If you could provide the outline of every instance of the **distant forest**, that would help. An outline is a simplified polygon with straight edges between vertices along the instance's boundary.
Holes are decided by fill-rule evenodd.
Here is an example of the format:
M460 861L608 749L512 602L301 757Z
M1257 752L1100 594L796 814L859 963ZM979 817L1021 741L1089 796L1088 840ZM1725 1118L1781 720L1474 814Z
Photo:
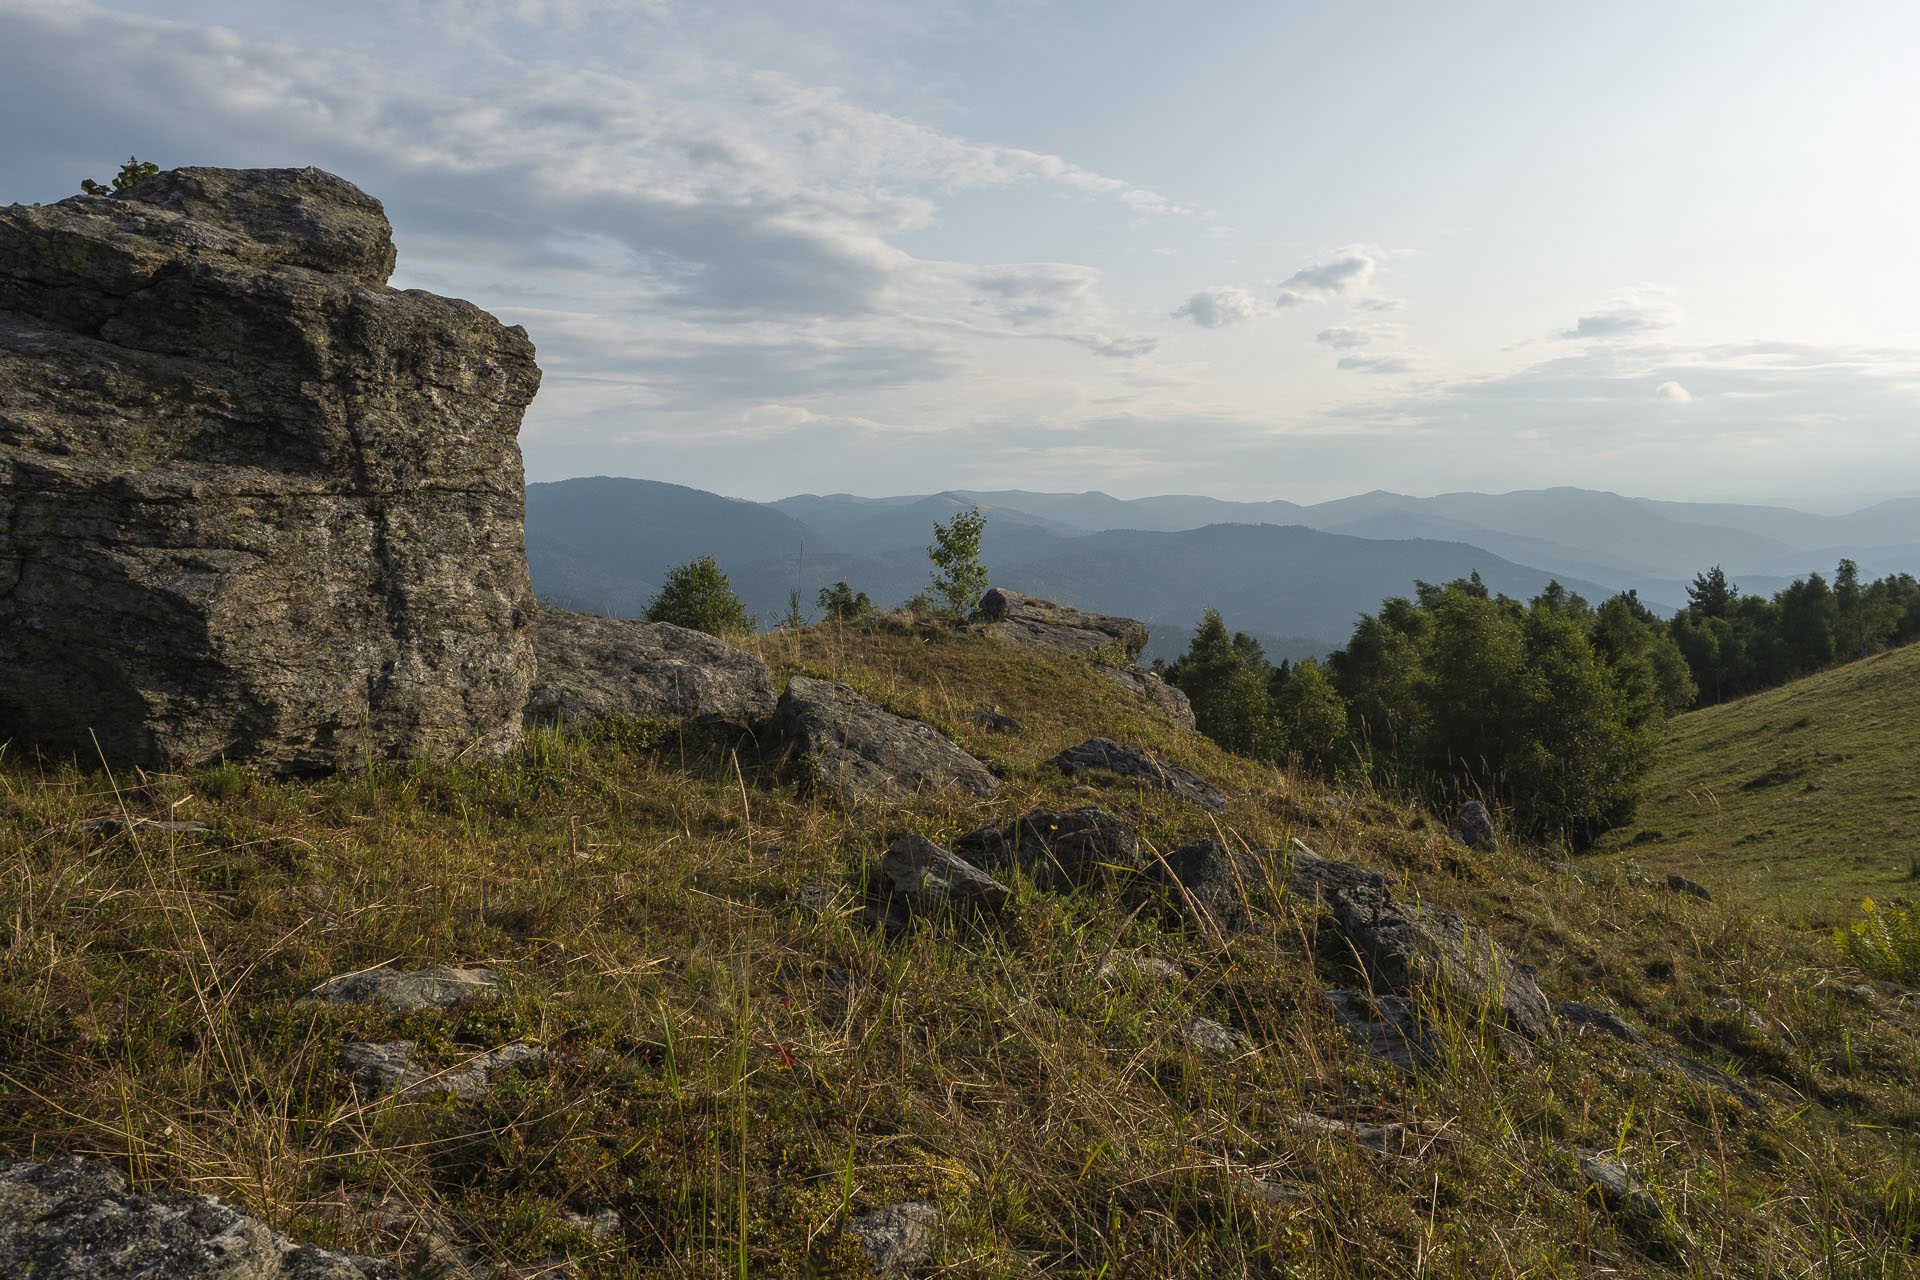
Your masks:
M1831 584L1818 573L1795 581L1772 597L1742 596L1718 566L1699 574L1688 589L1689 607L1668 621L1656 616L1629 590L1594 606L1555 583L1526 604L1489 591L1477 575L1441 586L1419 583L1414 599L1394 597L1358 622L1348 645L1325 662L1270 663L1252 636L1229 632L1218 610L1206 611L1185 654L1160 672L1189 696L1201 731L1230 749L1258 758L1298 762L1334 775L1356 774L1423 794L1440 807L1472 795L1500 805L1512 829L1533 839L1562 838L1578 846L1631 816L1667 716L1779 684L1920 637L1920 582L1904 572L1863 585L1854 562L1842 560Z

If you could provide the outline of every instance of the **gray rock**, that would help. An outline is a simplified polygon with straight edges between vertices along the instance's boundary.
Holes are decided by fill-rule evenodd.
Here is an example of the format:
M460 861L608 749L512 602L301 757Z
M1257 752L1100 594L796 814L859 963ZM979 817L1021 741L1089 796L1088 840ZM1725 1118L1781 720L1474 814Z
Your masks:
M534 659L527 629L534 608L523 545L524 484L516 433L540 380L528 337L468 303L384 286L395 252L379 202L323 171L185 169L157 175L117 195L0 208L0 631L8 640L0 670L0 736L120 767L173 768L231 760L286 774L358 767L368 760L500 752L517 742Z
M1407 1143L1405 1126L1398 1124L1375 1125L1341 1120L1307 1112L1298 1112L1288 1118L1288 1123L1297 1129L1335 1138L1345 1138L1360 1147L1384 1154L1399 1155L1404 1153Z
M1639 1030L1613 1013L1599 1007L1565 1000L1554 1007L1555 1018L1576 1029L1576 1035L1597 1032L1642 1048L1651 1048L1651 1043Z
M1114 645L1123 650L1129 663L1137 659L1151 637L1147 626L1138 620L1088 613L995 587L984 594L975 612L988 634L1012 643L1040 647L1068 654L1084 653Z
M103 1161L69 1157L42 1163L0 1163L0 1275L49 1280L399 1280L399 1271L385 1262L292 1243L263 1222L217 1198L174 1191L131 1194L123 1174Z
M1163 762L1143 751L1097 736L1064 751L1047 761L1072 778L1096 771L1110 773L1154 788L1173 792L1210 811L1223 811L1227 806L1226 797L1209 783L1191 772Z
M1736 997L1723 997L1711 1001L1711 1008L1740 1022L1749 1029L1755 1031L1765 1031L1770 1024L1768 1018L1755 1007Z
M382 968L340 975L326 980L299 998L297 1004L318 1003L341 1006L379 1003L399 1012L429 1008L450 1009L466 1001L497 994L497 976L492 970L435 965L415 972Z
M540 1046L517 1043L475 1055L453 1067L438 1071L429 1071L414 1062L415 1044L408 1039L381 1043L356 1041L343 1044L339 1063L352 1072L355 1084L368 1093L394 1093L403 1098L442 1093L464 1098L479 1096L489 1091L493 1074L519 1065L544 1063L550 1055Z
M1322 993L1333 1009L1337 1024L1345 1035L1358 1046L1383 1059L1405 1074L1413 1074L1419 1065L1438 1061L1438 1052L1431 1035L1421 1024L1414 1004L1405 998L1389 995L1372 996L1338 989L1327 989Z
M1124 667L1099 666L1095 669L1104 677L1137 694L1174 722L1188 729L1195 729L1197 724L1189 699L1183 691L1168 683L1156 673L1137 664L1130 664Z
M932 1262L942 1226L941 1217L936 1207L924 1202L909 1202L885 1207L853 1219L847 1223L847 1230L857 1238L870 1259L874 1273L885 1280L897 1280Z
M1700 884L1675 873L1669 873L1666 878L1666 883L1669 890L1689 895L1705 900L1711 900L1711 892Z
M1597 1193L1606 1205L1617 1212L1624 1210L1655 1218L1662 1217L1662 1208L1658 1199L1615 1153L1595 1148L1577 1148L1575 1154L1579 1171L1589 1193Z
M1462 804L1456 830L1461 842L1472 848L1490 852L1495 851L1498 845L1496 829L1488 812L1480 800L1468 800Z
M952 851L978 867L992 872L1019 865L1049 884L1083 885L1111 869L1134 870L1140 865L1141 849L1137 833L1119 818L1093 805L1066 811L1041 810L1030 813L1005 827L984 827L956 838Z
M880 859L880 869L893 899L901 901L915 914L933 914L945 911L967 913L983 910L996 910L1006 904L1010 893L1008 887L975 866L919 836L907 836L895 841Z
M543 608L534 619L532 637L539 668L529 695L528 714L536 720L582 727L603 716L671 724L711 722L745 727L765 721L777 704L771 673L761 659L707 634L663 623L598 617Z
M87 819L71 824L68 830L110 838L128 830L137 835L153 835L171 837L208 835L214 829L206 824L191 821L154 819L136 815L130 818L111 816ZM45 835L60 829L51 827Z
M1376 988L1404 994L1426 982L1494 1015L1512 1029L1534 1039L1551 1033L1552 1008L1537 984L1535 970L1514 960L1482 929L1468 924L1457 914L1425 902L1400 900L1383 873L1322 857L1296 839L1289 855L1287 885L1292 894L1326 903L1343 938L1352 946Z
M1257 927L1256 908L1271 904L1273 893L1269 864L1258 856L1229 849L1214 840L1204 839L1188 843L1157 859L1146 869L1150 878L1169 887L1185 914L1200 928L1225 933L1245 932Z
M777 703L772 726L808 762L814 783L846 804L906 799L918 793L953 787L982 798L996 794L1001 784L984 765L927 725L888 713L849 687L831 681L795 675Z
M1310 1186L1293 1182L1277 1182L1255 1177L1242 1177L1235 1182L1241 1193L1252 1199L1262 1203L1275 1206L1300 1203L1311 1200L1314 1193Z
M983 705L975 708L969 715L970 721L976 726L995 733L1020 733L1024 726L1014 717L1001 713L997 709Z
M621 1217L616 1209L609 1207L590 1215L569 1211L563 1215L569 1225L599 1240L611 1239L618 1234L621 1226Z
M1194 1017L1181 1021L1175 1029L1181 1040L1192 1047L1209 1053L1237 1055L1253 1051L1253 1042L1245 1033L1212 1019L1201 1017Z

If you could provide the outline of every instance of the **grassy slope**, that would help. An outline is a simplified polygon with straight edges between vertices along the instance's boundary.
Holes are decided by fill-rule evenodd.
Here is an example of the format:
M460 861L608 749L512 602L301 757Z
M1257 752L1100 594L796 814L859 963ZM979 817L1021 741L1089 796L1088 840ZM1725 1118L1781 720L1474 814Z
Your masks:
M228 1194L297 1236L404 1257L404 1242L340 1208L389 1194L437 1210L491 1257L528 1259L566 1250L593 1276L863 1275L845 1217L909 1198L933 1200L947 1221L941 1274L957 1276L1911 1275L1920 1222L1915 1176L1920 1037L1910 1005L1847 1002L1830 949L1740 909L1644 889L1633 877L1549 878L1530 855L1466 856L1410 808L1234 759L1148 713L1082 663L992 644L825 629L756 641L776 668L840 674L892 707L930 719L991 761L1009 783L992 803L942 797L846 815L794 791L773 762L672 735L536 736L510 761L395 769L314 783L265 782L237 770L114 779L6 756L0 766L0 1157L89 1150L120 1162L141 1182ZM1037 806L1095 802L1131 816L1160 851L1203 833L1267 849L1298 835L1323 852L1386 868L1495 930L1556 995L1618 1007L1662 1043L1743 1072L1777 1100L1761 1119L1716 1092L1638 1070L1617 1041L1561 1042L1516 1061L1467 1010L1445 1011L1445 1064L1406 1081L1337 1035L1316 990L1347 970L1316 910L1254 886L1268 929L1221 944L1184 928L1157 892L1125 880L1060 895L1018 881L1014 907L994 923L929 922L889 939L844 904L890 837L915 830L939 838ZM560 1052L557 1063L470 1101L357 1099L334 1062L341 1041L402 1035L438 1065L519 1038ZM463 1013L406 1015L297 1006L292 998L328 975L387 962L492 964L506 994ZM1149 746L1217 781L1236 798L1219 819L1127 787L1069 783L1040 762L1093 732ZM1620 1147L1668 1204L1668 1220L1612 1216L1582 1192L1566 1144ZM1388 1158L1284 1123L1297 1110L1411 1126L1412 1153ZM87 837L68 823L121 810L207 821L212 837ZM1244 1028L1259 1053L1225 1061L1185 1047L1174 1027L1196 1014ZM1160 987L1098 978L1101 957L1122 951L1175 960L1190 980ZM562 1210L619 1211L620 1235L600 1243L564 1225ZM1022 720L1022 733L990 736L966 718L982 702ZM1735 996L1773 1020L1758 1031L1712 1003ZM1254 1179L1305 1188L1296 1203L1262 1203Z
M1663 758L1649 778L1635 824L1606 841L1616 858L1636 860L1649 871L1676 870L1716 889L1727 888L1784 917L1831 924L1851 916L1863 898L1885 899L1916 893L1920 854L1920 646L1911 646L1827 671L1761 694L1679 717L1671 725Z

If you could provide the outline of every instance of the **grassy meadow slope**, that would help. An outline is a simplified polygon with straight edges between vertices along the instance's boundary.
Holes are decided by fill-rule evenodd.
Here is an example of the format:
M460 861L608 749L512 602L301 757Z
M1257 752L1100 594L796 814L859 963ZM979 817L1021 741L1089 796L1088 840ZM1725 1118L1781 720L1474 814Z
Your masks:
M572 1257L569 1268L498 1275L858 1277L867 1269L847 1219L907 1199L933 1203L945 1224L932 1274L957 1277L1908 1276L1920 1245L1920 1011L1890 987L1864 988L1824 941L1773 926L1732 900L1707 903L1610 872L1556 876L1530 852L1468 853L1417 808L1230 757L1147 710L1083 662L973 639L823 627L750 640L777 670L843 677L894 711L928 720L992 765L1007 786L992 802L941 796L847 813L814 799L755 745L623 725L571 737L536 732L510 760L376 768L363 777L270 782L236 769L113 778L9 751L0 756L0 1159L89 1151L116 1161L141 1183L231 1196L296 1237L401 1258L419 1275L460 1276L369 1204L428 1210L481 1262ZM1264 850L1301 838L1321 853L1369 865L1491 929L1560 998L1616 1009L1662 1047L1737 1073L1769 1099L1763 1111L1647 1063L1604 1035L1518 1045L1465 1008L1434 1002L1440 1060L1407 1078L1338 1033L1320 989L1355 975L1321 909L1259 882L1245 889L1265 927L1236 937L1196 931L1139 876L1056 893L1016 877L1012 905L993 920L925 920L894 936L866 925L858 902L876 856L899 834L952 835L1038 807L1089 803L1124 814L1159 852L1201 835ZM437 1067L516 1040L547 1047L546 1064L474 1098L358 1096L335 1061L343 1041L406 1037ZM401 1015L294 1003L329 974L436 962L494 967L503 995L461 1011ZM1067 781L1043 760L1093 733L1144 746L1205 775L1233 797L1218 816L1118 782ZM1619 1152L1657 1200L1610 1209L1576 1171L1574 1146ZM1295 1122L1299 1113L1407 1127L1394 1154ZM1241 1029L1254 1048L1218 1056L1190 1046L1177 1029L1198 1015ZM86 831L78 821L113 814L196 820L209 834ZM1179 965L1183 981L1102 976L1103 961L1133 954ZM619 1228L600 1239L565 1216L611 1210ZM1015 733L976 727L982 703L1020 721Z
M1732 889L1760 908L1818 924L1838 923L1853 915L1861 900L1920 895L1920 664L1920 646L1907 646L1729 703L1679 716L1671 722L1662 758L1648 778L1635 824L1607 838L1612 859L1635 859L1649 871L1677 871L1714 889Z

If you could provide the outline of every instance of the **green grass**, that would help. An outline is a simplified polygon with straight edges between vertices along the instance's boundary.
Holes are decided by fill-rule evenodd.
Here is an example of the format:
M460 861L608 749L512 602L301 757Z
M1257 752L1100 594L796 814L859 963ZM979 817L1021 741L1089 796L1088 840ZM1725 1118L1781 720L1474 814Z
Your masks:
M406 767L311 783L264 781L236 768L126 778L0 754L0 1158L89 1151L117 1162L141 1184L228 1195L296 1237L405 1259L408 1244L352 1208L386 1197L430 1209L482 1257L531 1261L566 1252L586 1276L862 1276L847 1217L910 1198L935 1202L947 1223L937 1275L967 1277L1910 1276L1920 1238L1920 1027L1894 1000L1857 1006L1832 941L1782 929L1735 901L1707 904L1646 888L1629 875L1548 876L1534 851L1469 855L1415 806L1234 758L1152 714L1084 663L982 641L827 627L755 641L778 670L832 674L951 733L1002 773L1007 790L990 803L942 796L847 814L815 800L757 744L615 725L581 736L532 735L510 760ZM1407 1081L1339 1036L1316 990L1351 969L1317 910L1253 885L1266 930L1224 940L1188 929L1160 892L1124 875L1066 894L1016 878L1014 906L995 921L933 920L888 937L850 906L890 838L913 831L938 839L1036 807L1097 802L1129 817L1158 851L1204 834L1264 850L1298 835L1321 852L1380 867L1492 929L1556 996L1616 1006L1666 1046L1738 1072L1775 1098L1764 1117L1670 1075L1646 1073L1616 1041L1555 1041L1518 1057L1467 1012L1438 1005L1445 1061ZM477 1100L358 1098L334 1063L342 1041L404 1036L436 1067L517 1039L546 1044L553 1060ZM384 963L492 965L504 996L449 1015L300 1007L294 997L331 974ZM1066 780L1040 762L1094 732L1153 748L1233 795L1218 818L1129 786ZM1608 1213L1571 1172L1570 1143L1621 1150L1667 1205L1659 1220ZM1410 1155L1389 1158L1286 1123L1296 1111L1410 1126ZM73 821L122 812L206 821L208 837L86 836ZM1249 1033L1258 1056L1214 1058L1186 1047L1174 1029L1199 1015ZM1176 961L1185 983L1101 979L1099 961L1122 950ZM616 1238L598 1242L564 1220L611 1206L622 1218ZM983 702L1023 722L1019 735L990 735L967 718ZM1255 1180L1303 1186L1299 1201L1265 1203ZM1732 997L1765 1012L1760 1030L1715 1004Z
M1676 870L1717 892L1730 891L1779 916L1829 926L1853 919L1863 898L1883 902L1920 893L1920 647L1910 646L1820 673L1774 690L1674 719L1661 759L1647 779L1636 822L1602 842L1611 859L1635 861L1652 875Z

